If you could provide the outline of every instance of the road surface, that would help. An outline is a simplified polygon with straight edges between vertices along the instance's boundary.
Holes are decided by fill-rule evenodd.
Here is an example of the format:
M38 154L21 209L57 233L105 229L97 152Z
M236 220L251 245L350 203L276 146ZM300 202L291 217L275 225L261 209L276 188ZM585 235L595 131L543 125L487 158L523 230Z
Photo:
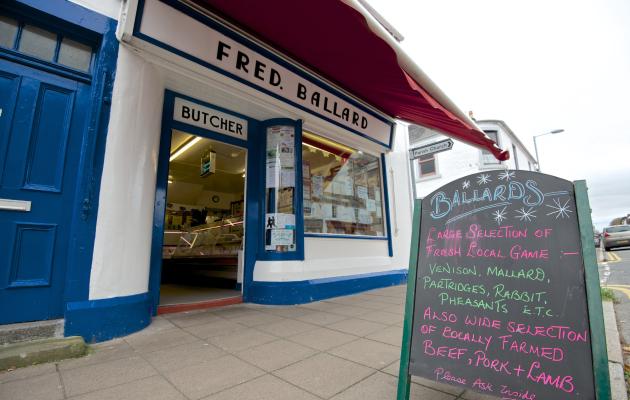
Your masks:
M602 286L610 288L614 290L619 303L615 305L620 334L624 346L630 346L630 248L627 247L614 250L609 252L608 261L599 264L600 268L600 276L602 280Z

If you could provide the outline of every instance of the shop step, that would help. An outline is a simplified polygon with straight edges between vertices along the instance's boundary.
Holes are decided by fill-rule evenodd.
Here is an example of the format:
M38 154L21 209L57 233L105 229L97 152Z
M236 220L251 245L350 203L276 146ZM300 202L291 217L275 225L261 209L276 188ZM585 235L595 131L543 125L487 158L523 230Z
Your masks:
M64 319L56 319L58 320L39 321L4 325L0 325L0 345L4 346L4 345L35 340L53 338L62 338L64 335Z
M87 347L82 337L74 336L76 337L44 339L10 344L6 344L0 347L0 371L8 370L38 364L72 358L80 357L86 354Z

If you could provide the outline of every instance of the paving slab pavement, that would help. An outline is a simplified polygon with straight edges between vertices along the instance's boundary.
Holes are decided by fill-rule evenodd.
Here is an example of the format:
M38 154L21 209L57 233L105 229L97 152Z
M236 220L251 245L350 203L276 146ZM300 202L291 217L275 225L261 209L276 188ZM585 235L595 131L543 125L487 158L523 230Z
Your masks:
M395 400L406 286L402 285L298 306L267 306L243 304L208 310L195 311L159 316L144 330L126 337L96 344L92 353L83 358L36 366L0 373L0 400L70 399L75 400L143 400L323 400ZM431 400L482 399L489 398L413 376L410 399Z
M406 286L402 285L298 306L268 306L242 304L215 309L163 315L155 318L150 326L135 334L95 345L92 353L83 358L36 366L0 373L0 400L45 399L100 400L106 399L195 400L280 400L287 399L384 400L395 399ZM426 400L449 400L458 398L462 391L414 377L410 398Z

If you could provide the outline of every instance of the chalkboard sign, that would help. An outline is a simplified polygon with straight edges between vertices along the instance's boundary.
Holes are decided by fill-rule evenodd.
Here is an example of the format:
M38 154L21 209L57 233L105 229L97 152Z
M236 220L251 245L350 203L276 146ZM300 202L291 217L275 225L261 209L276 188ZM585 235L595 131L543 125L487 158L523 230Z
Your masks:
M602 394L609 390L607 381L603 390L597 389L608 376L599 366L607 364L604 341L602 349L603 324L598 280L587 289L589 278L585 270L582 226L586 224L592 230L587 200L585 195L587 214L579 213L574 184L556 177L527 171L498 170L482 172L451 182L424 198L412 241L412 260L406 314L401 376L416 375L438 382L454 385L503 399L525 400L546 399L603 399ZM586 246L593 247L592 235ZM591 261L591 252L585 255Z

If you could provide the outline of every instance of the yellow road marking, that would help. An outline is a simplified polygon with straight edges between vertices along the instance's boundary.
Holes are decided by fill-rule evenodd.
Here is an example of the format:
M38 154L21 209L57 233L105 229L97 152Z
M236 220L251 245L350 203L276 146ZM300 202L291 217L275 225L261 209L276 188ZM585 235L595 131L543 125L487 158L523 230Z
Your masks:
M606 262L611 263L613 263L618 262L622 260L617 254L611 251L605 252L606 254L605 253Z
M610 289L619 291L626 295L627 298L630 299L630 285L607 285L606 288L610 288Z
M608 252L608 254L614 259L611 261L616 262L621 261L621 259L616 253L612 252Z

